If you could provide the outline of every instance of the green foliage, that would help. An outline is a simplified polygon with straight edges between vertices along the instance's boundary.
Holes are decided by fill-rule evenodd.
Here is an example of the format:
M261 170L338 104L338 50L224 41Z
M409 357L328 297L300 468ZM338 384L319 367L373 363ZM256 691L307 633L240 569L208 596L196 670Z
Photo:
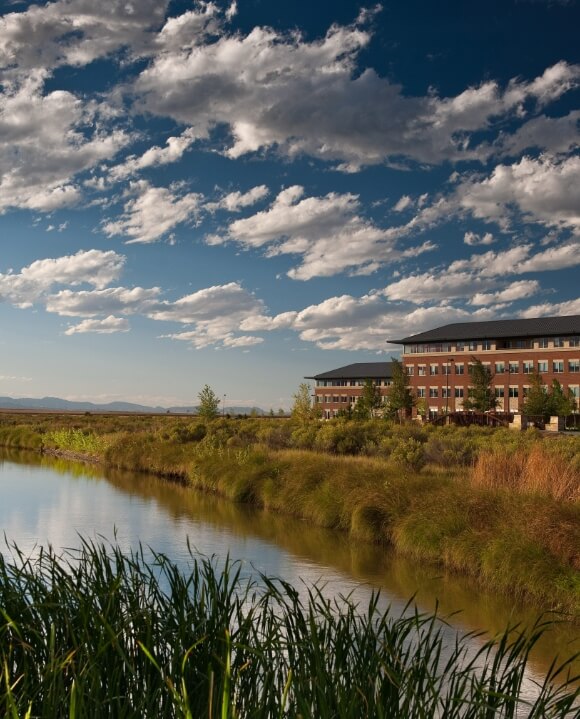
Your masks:
M522 408L522 414L534 416L544 416L549 415L548 398L548 393L546 388L543 383L542 375L538 371L534 371L529 378L530 386Z
M85 542L81 548L57 557L50 548L32 559L14 547L11 561L0 554L0 712L7 717L108 717L168 719L206 717L269 719L275 717L366 718L439 716L470 719L520 715L558 719L576 716L580 689L565 673L566 666L553 665L539 682L535 699L523 692L529 655L549 624L536 623L529 632L507 630L499 639L481 643L474 654L469 633L450 647L439 618L410 611L394 616L379 609L378 596L373 595L363 610L352 600L328 598L322 587L308 586L305 598L284 580L261 575L257 581L243 578L241 563L226 562L221 570L210 560L191 556L189 572L183 573L166 555L155 554L149 562L143 549L133 551ZM380 525L381 518L362 510L359 522Z
M107 449L109 442L105 437L96 435L90 431L78 429L71 429L67 430L56 430L46 433L44 439L44 446L66 451L94 456L102 455Z
M426 463L426 457L424 444L411 437L407 439L401 439L394 447L391 453L391 461L397 466L407 472L412 472L419 473Z
M292 419L300 423L307 422L316 416L316 411L312 406L310 385L306 383L300 383L298 390L293 396L294 401L291 411L291 415Z
M376 411L382 407L383 401L380 393L380 389L371 378L367 378L364 383L361 394L353 409L352 414L353 418L359 420L366 420L374 417Z
M561 385L557 379L554 379L550 388L547 401L546 413L551 416L567 416L573 413L576 406L575 397L569 392L565 394Z
M206 419L212 419L218 416L218 410L220 401L214 391L206 384L202 390L198 393L199 405L197 411L198 415Z
M409 379L404 366L399 360L391 357L392 377L392 382L388 390L388 412L398 416L401 421L405 415L409 413L416 402L409 385Z
M468 392L468 396L464 400L463 406L465 410L474 410L480 412L486 412L495 409L497 405L497 399L492 385L493 375L490 369L474 356L470 365L470 381L471 385Z

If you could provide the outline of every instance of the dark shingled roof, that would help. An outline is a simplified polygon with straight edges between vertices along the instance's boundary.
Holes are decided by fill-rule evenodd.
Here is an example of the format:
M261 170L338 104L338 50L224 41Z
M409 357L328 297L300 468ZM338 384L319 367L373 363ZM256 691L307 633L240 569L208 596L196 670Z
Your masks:
M544 337L555 336L580 335L580 315L567 316L501 320L450 324L421 333L396 340L386 340L393 344L407 344L461 340Z
M355 363L310 377L306 377L306 379L322 380L325 379L356 379L379 378L391 378L392 374L392 362L375 362L373 363Z

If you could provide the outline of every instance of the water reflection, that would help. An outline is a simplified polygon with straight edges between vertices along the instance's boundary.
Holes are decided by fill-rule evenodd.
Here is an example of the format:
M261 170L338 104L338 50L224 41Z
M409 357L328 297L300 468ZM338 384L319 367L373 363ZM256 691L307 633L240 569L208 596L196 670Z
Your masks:
M9 540L15 541L25 551L31 551L36 544L51 543L55 548L79 545L79 534L92 538L107 537L127 549L142 542L180 562L188 561L188 541L204 555L222 557L227 553L244 562L248 573L256 570L279 576L295 584L323 581L330 592L353 595L364 604L371 588L381 588L385 600L399 613L413 595L422 611L432 611L437 604L442 615L462 612L453 618L454 625L469 631L487 630L491 635L501 632L509 624L533 624L539 610L482 590L469 579L452 575L436 567L418 564L394 555L383 547L350 542L345 535L311 526L304 522L239 505L146 475L109 470L103 474L102 468L29 453L2 451L0 455L0 526ZM564 623L547 634L532 657L532 666L540 675L546 670L555 654L566 657L580 650L580 626Z

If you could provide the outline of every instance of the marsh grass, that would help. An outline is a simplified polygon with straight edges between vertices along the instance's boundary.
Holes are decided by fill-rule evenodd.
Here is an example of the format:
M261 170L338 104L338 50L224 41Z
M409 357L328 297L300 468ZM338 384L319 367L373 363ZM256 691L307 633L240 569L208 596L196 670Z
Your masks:
M440 619L410 611L398 618L380 610L378 594L361 608L347 598L330 599L315 585L302 594L281 579L261 576L256 580L243 578L241 565L228 560L220 570L214 560L192 556L189 572L184 573L165 556L138 550L125 555L119 547L83 541L81 548L58 556L50 549L28 558L13 546L10 560L0 557L0 715L8 717L213 717L265 717L424 718L560 717L577 716L580 691L568 671L572 661L553 663L531 700L524 697L523 684L529 653L547 626L540 622L527 633L513 629L492 642L471 634L446 647Z

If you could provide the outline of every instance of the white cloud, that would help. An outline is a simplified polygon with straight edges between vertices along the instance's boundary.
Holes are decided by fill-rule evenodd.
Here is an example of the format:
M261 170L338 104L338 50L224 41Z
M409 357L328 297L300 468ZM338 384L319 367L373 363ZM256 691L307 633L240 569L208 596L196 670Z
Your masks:
M152 186L145 180L130 183L129 194L134 196L125 203L124 213L120 219L106 222L103 226L104 232L109 236L121 235L129 238L126 244L139 243L150 243L158 240L179 224L195 219L199 213L202 196L197 193L180 194L170 189Z
M452 299L470 297L477 293L496 286L496 281L480 277L468 272L450 272L443 271L435 273L430 272L406 277L391 284L384 288L383 294L391 300L402 300L416 304L422 304L433 301L447 301Z
M557 270L575 266L580 264L580 242L573 241L559 246L553 246L543 251L532 254L533 245L529 244L518 245L507 250L495 252L491 251L481 254L474 254L468 259L454 261L448 268L449 273L468 271L477 271L482 276L490 277L504 275Z
M539 282L532 280L522 280L514 282L504 289L490 293L476 293L469 302L473 305L492 305L502 303L510 303L514 301L530 297L538 293L540 287Z
M268 188L264 185L260 185L252 188L248 191L244 193L237 191L232 192L227 194L218 201L213 203L207 203L204 208L209 211L213 211L219 209L223 209L232 212L237 212L246 207L252 206L266 197L269 193Z
M492 319L497 311L493 307L470 311L444 304L427 307L408 308L389 301L375 291L361 297L346 295L331 297L316 305L312 305L300 311L283 313L274 317L258 316L248 318L241 326L246 330L257 329L262 330L287 328L297 332L301 340L315 344L319 349L334 350L350 350L395 353L400 349L387 344L387 340L416 333L448 322Z
M467 231L464 235L464 243L470 246L485 245L489 245L494 243L495 239L492 233L487 233L480 235L476 233L471 231Z
M146 168L173 163L181 159L186 150L191 146L194 141L194 133L192 129L188 128L180 136L172 136L167 139L165 147L154 146L148 149L144 154L139 157L133 156L128 157L123 163L110 169L108 175L108 179L112 181L117 181L136 174L141 170Z
M36 69L46 69L66 65L83 66L99 58L105 57L123 48L128 48L134 55L141 55L149 50L153 37L150 32L162 24L168 2L164 0L141 0L137 3L120 0L109 0L105 3L97 3L90 0L58 0L44 5L32 5L24 12L7 13L0 18L0 68L9 76L29 74Z
M545 316L557 316L576 315L580 314L580 298L579 298L558 303L546 303L531 306L520 314L525 318L529 318Z
M206 25L196 17L186 33L179 27L189 23L188 15L168 21L159 38L167 33L172 37L134 83L133 90L138 107L158 115L167 116L196 128L199 138L207 138L213 128L221 124L230 128L232 142L224 149L231 158L272 147L290 158L302 153L338 163L343 170L355 170L360 166L405 158L434 164L444 160L477 159L494 154L494 147L473 143L473 134L489 128L498 119L524 115L524 102L529 113L539 109L578 85L580 67L559 62L531 81L511 80L503 91L495 81L488 81L476 87L469 87L454 97L441 98L434 94L415 98L371 69L357 70L358 53L370 43L370 32L364 28L370 16L362 14L352 26L332 26L323 39L308 42L296 33L285 34L257 26L247 34L228 34L213 15L214 35L209 37Z
M226 233L221 237L211 236L205 239L211 244L232 240L246 248L266 248L266 255L270 257L285 254L301 256L301 263L287 273L290 278L302 280L348 272L355 274L367 274L388 263L397 262L409 255L416 255L435 248L431 242L403 251L396 248L392 230L384 230L359 215L360 206L358 195L330 193L322 197L304 197L304 187L292 186L281 191L268 208L253 215L230 223Z
M397 212L401 212L413 205L413 199L408 195L403 195L394 206L393 210Z
M557 158L545 156L535 159L525 157L511 165L498 165L489 177L483 180L473 179L465 180L457 189L457 198L461 207L471 212L474 217L497 222L501 226L506 226L514 215L513 207L517 209L516 217L521 217L524 221L538 223L544 226L571 230L580 235L580 156Z
M10 208L26 208L45 212L77 204L81 197L80 189L73 182L74 176L104 160L113 158L130 140L130 135L113 127L102 128L98 119L105 106L84 102L69 92L56 90L43 94L43 75L29 77L20 85L4 84L0 89L0 214Z
M84 320L78 324L68 327L64 334L69 336L75 334L86 333L109 334L121 332L127 332L131 329L128 320L124 318L119 318L111 315L103 319L90 319Z
M531 119L511 134L501 132L494 144L500 155L507 155L516 156L527 150L536 149L546 151L550 154L569 153L580 146L580 111L572 111L561 117L548 117L544 115Z
M97 288L103 288L119 276L125 261L124 257L112 251L93 250L80 251L75 254L52 259L37 260L25 267L18 274L11 271L0 275L0 299L19 306L30 306L49 291L55 285L75 285L88 284Z
M122 287L115 287L98 290L86 291L79 291L63 290L46 298L46 310L64 316L90 317L97 315L120 313L143 313L149 311L155 306L159 304L160 288L156 287L148 289L137 287L130 289Z

